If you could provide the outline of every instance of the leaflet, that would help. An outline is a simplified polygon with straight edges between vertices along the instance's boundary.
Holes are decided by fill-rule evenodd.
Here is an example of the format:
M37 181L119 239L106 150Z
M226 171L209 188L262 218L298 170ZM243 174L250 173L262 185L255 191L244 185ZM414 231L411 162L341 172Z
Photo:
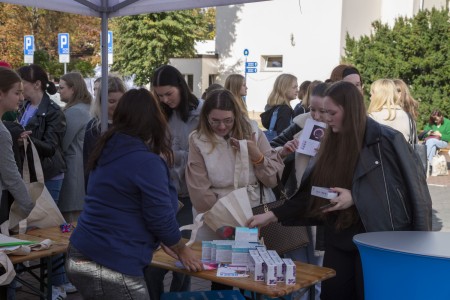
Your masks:
M326 123L316 121L312 119L308 119L305 125L299 138L299 145L297 149L297 152L305 154L311 156L315 156L319 148L321 140L325 134Z

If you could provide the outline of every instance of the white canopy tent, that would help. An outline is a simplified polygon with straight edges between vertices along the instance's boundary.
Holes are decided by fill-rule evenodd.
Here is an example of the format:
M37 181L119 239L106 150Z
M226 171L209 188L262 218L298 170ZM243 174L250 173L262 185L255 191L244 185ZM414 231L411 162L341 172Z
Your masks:
M101 25L102 39L101 37L102 67L102 81L107 78L108 72L107 35L108 29L108 18L114 17L168 11L189 9L207 7L220 6L262 1L265 0L9 0L5 1L1 0L0 2L15 4L43 9L59 11L90 16L99 17L102 19ZM107 101L102 101L102 131L106 130L107 126ZM107 84L102 84L101 99L107 99Z

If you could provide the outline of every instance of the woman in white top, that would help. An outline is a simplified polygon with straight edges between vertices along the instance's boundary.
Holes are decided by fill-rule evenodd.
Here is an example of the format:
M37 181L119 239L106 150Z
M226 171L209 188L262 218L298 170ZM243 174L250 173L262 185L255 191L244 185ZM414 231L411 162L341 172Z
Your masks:
M368 110L368 115L379 123L393 128L402 133L406 140L406 141L410 142L410 124L408 115L397 103L397 97L396 87L394 81L390 79L380 79L371 84L371 89L370 104Z

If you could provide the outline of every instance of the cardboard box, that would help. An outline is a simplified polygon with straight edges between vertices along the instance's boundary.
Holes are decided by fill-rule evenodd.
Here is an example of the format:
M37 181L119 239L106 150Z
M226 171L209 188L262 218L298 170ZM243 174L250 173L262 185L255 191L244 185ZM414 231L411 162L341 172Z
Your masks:
M284 265L284 269L285 283L288 285L295 285L296 283L296 266L294 262L290 259L283 259Z

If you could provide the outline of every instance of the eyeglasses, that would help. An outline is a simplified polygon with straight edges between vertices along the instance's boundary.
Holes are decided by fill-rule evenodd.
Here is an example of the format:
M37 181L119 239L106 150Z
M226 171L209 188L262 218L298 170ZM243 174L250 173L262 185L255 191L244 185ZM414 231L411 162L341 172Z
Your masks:
M208 119L209 124L213 127L218 127L221 125L219 124L224 124L225 126L229 126L234 124L234 118L230 117L232 118L229 118L221 120L214 120Z

